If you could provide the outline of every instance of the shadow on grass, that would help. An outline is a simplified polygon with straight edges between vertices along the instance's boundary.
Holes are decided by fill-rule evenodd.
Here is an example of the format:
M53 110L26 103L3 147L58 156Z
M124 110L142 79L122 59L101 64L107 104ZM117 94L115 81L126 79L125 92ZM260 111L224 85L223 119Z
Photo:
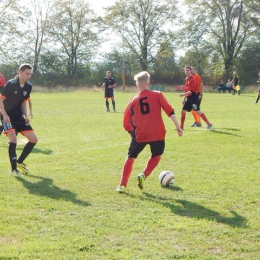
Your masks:
M234 216L230 217L227 217L223 216L218 212L214 211L196 203L195 203L185 200L174 199L169 201L169 200L162 197L158 197L149 193L145 192L143 192L143 196L150 201L158 203L170 209L173 213L178 215L183 216L190 218L205 219L212 221L214 221L234 227L246 228L249 226L245 223L247 222L246 218L240 215L236 212L234 211L230 211L230 213Z
M210 132L220 134L226 135L239 136L237 137L241 136L235 133L229 132L226 132L229 131L237 132L242 130L239 129L233 128L219 128L217 129L211 129ZM218 130L220 129L224 129L222 130ZM226 131L224 131L224 130L228 130Z
M65 189L61 189L53 184L53 179L49 178L45 178L38 176L30 175L27 177L33 178L41 180L37 182L31 182L24 178L20 177L16 177L16 179L20 181L29 192L30 194L47 197L51 198L51 199L68 201L81 206L87 206L91 205L87 202L80 200L76 199L76 194L70 191Z
M52 150L48 149L43 149L33 148L32 153L36 153L36 154L38 153L46 155L50 155L54 152ZM22 151L24 147L25 146L17 146L17 151Z

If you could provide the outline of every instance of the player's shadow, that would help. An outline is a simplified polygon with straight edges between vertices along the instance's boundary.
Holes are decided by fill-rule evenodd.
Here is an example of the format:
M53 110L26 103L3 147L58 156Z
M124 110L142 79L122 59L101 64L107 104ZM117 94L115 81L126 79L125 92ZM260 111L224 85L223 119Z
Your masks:
M234 227L246 228L248 227L246 218L240 215L234 211L229 211L232 215L231 217L227 217L222 215L218 212L205 207L196 203L190 201L177 199L166 199L162 197L158 197L146 192L143 192L143 196L150 201L158 203L170 209L173 213L178 215L187 217L189 218L206 219L210 221L214 221L228 225Z
M54 152L53 151L49 149L45 149L33 148L32 153L36 153L36 154L38 153L46 155L50 155ZM17 149L17 151L22 151L24 147L18 146Z
M225 130L229 130L227 131L220 130L218 129L211 129L210 132L224 135L227 135L240 137L241 135L234 133L233 133L235 131L241 131L241 130L229 128L222 128ZM228 131L229 131L233 131L233 132L229 132Z
M37 182L31 182L24 178L20 177L16 177L16 179L20 181L29 192L30 194L47 197L51 198L51 199L68 201L81 206L87 206L91 205L87 202L80 200L76 198L76 194L68 190L59 188L59 187L53 184L53 179L49 178L40 177L40 176L29 175L28 177L38 179L40 180Z

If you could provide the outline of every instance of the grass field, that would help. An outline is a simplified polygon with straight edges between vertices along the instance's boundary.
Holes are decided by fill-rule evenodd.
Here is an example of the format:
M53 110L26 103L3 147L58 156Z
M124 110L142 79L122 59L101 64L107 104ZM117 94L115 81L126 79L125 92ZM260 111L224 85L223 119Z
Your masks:
M124 108L134 93L116 92L117 113L106 113L102 92L81 90L71 92L33 93L34 117L31 123L39 138L39 142L26 161L31 175L18 178L11 176L7 150L7 139L1 135L0 150L1 157L0 192L0 259L91 259L130 259L146 260L152 259L260 259L260 141L259 137L260 121L260 104L253 105L257 93L244 93L240 96L228 94L205 93L201 108L213 124L212 131L206 130L206 125L202 121L204 128L190 128L194 118L188 112L183 137L178 137L171 120L164 116L167 130L165 154L157 168L150 176L143 191L137 188L136 177L143 169L149 156L148 146L140 155L134 165L134 169L129 181L126 194L117 194L115 190L119 182L130 139L128 134L123 130L122 121ZM176 180L174 188L161 188L158 182L158 175L163 170L172 170L175 174ZM179 120L182 105L177 93L166 92L165 95L175 109ZM19 156L25 141L20 135L17 150Z

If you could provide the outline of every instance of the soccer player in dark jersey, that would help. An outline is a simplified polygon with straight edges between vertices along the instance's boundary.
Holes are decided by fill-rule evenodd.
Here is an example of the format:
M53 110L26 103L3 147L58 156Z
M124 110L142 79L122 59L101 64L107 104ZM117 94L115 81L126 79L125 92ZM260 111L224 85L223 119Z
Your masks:
M180 97L184 97L183 104L183 108L181 114L181 123L180 127L184 130L184 124L186 116L186 111L190 112L192 110L196 111L200 116L207 124L207 128L209 129L213 126L212 125L208 120L204 113L200 111L200 107L199 106L197 93L196 82L195 78L192 75L192 70L190 66L186 66L185 69L186 78L185 79L185 85L184 87L185 93L180 94Z
M32 66L29 64L22 64L19 69L17 77L8 81L3 89L2 93L0 96L0 109L2 113L2 121L4 132L7 136L9 140L9 149L8 149L11 166L11 174L18 175L21 173L27 174L29 170L25 166L24 161L30 153L35 145L39 141L35 133L30 124L30 121L28 117L27 110L26 101L30 99L30 95L32 88L32 84L28 81L31 77L32 73ZM22 152L19 158L17 160L16 149L17 141L16 132L20 133L28 139L28 143L24 147Z
M116 87L116 83L114 79L114 78L111 77L111 71L107 71L106 73L107 77L104 78L104 82L102 86L103 87L105 87L105 95L104 95L106 102L106 111L110 113L109 102L108 100L111 99L112 101L113 110L114 112L116 111L115 104L114 96L114 92L113 88Z
M260 89L259 89L257 98L255 102L255 104L257 104L260 98ZM258 78L259 76L257 83L259 87L260 85L260 70L258 73Z
M165 145L165 136L166 132L164 123L162 117L162 109L169 116L175 125L179 136L182 136L182 130L179 125L175 116L174 110L160 91L155 91L149 90L150 82L150 76L148 72L144 71L134 76L139 92L130 102L125 110L123 124L124 128L132 137L126 160L123 167L120 184L115 190L121 193L125 191L132 169L135 160L146 145L150 145L151 156L148 160L145 168L142 173L137 176L139 189L143 189L145 180L151 173L158 164L164 151Z

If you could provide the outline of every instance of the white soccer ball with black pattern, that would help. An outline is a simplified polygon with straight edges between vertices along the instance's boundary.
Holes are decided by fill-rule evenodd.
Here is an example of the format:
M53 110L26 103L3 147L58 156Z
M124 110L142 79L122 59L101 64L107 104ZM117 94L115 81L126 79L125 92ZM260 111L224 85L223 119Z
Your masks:
M159 179L158 177L159 183L162 185L160 186L167 187L171 187L173 186L175 181L175 177L173 173L173 172L166 170L167 171L162 171L159 175Z

